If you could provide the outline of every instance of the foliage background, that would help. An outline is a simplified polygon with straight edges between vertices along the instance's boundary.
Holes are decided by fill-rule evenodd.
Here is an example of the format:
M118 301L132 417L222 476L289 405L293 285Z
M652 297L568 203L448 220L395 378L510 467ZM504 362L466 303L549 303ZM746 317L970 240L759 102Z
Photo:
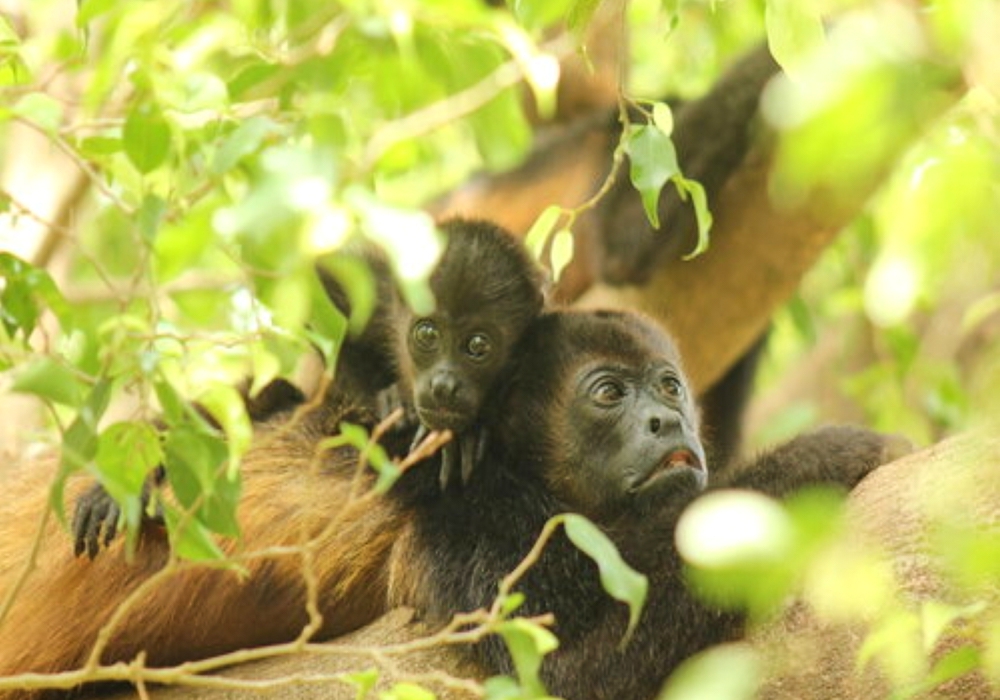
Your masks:
M312 260L358 234L386 244L414 305L428 302L422 280L437 248L432 220L418 208L481 169L497 171L517 166L529 152L537 130L525 108L549 117L554 94L553 64L580 43L595 2L524 0L496 9L474 0L235 0L231 2L10 0L0 5L0 245L17 254L0 256L0 375L7 415L17 414L3 441L11 455L61 443L64 475L87 468L127 503L128 518L138 519L138 493L147 470L164 459L213 498L180 543L187 557L214 557L210 533L232 533L239 471L216 466L247 447L250 430L232 384L249 373L260 383L291 372L311 344L331 355L350 322L330 312L311 279ZM1000 237L995 220L1000 207L1000 17L992 0L852 1L634 0L628 10L629 59L623 96L639 99L699 95L736 54L767 34L799 90L791 95L774 89L764 107L783 138L774 195L791 198L812 186L836 192L891 142L905 137L907 147L864 213L846 229L776 321L752 421L755 445L770 442L820 422L849 418L929 444L995 413L1000 386ZM958 103L930 123L909 123L930 72L960 81ZM203 402L224 427L224 442L184 410L182 398ZM162 443L145 421L164 413L174 436ZM361 278L351 285L362 310L370 290ZM866 138L844 141L859 123ZM22 395L45 410L23 410ZM824 35L819 17L837 18Z

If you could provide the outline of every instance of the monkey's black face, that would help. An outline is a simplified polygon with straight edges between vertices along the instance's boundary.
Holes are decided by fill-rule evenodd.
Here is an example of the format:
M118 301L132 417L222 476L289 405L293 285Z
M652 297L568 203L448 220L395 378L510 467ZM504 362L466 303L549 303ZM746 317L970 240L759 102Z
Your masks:
M580 471L574 480L581 488L575 488L574 498L597 517L604 512L618 512L629 503L640 505L659 503L675 494L701 490L707 482L705 455L698 436L694 408L684 378L668 360L655 358L641 365L597 362L582 366L574 377L574 388L567 407L567 428L570 432L571 460Z
M451 318L443 313L431 317L419 318L412 324L408 338L408 351L414 366L414 403L421 422L427 427L434 430L449 429L459 434L474 424L486 395L507 360L512 339L503 327L480 318Z

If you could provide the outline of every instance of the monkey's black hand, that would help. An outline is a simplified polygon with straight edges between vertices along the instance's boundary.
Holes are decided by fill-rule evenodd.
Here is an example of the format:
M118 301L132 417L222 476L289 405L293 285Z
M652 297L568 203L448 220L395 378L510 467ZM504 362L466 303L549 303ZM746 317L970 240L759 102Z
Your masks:
M107 546L115 537L121 512L118 505L99 483L95 483L90 489L79 498L76 504L72 522L72 529L74 537L74 554L78 557L85 552L92 561L96 557L101 545Z
M376 394L376 414L380 420L386 420L395 410L403 409L403 417L392 426L393 432L408 431L418 426L419 422L413 402L405 399L399 385L394 383ZM414 446L418 443L420 439L414 439ZM419 436L421 440L423 436Z
M460 475L462 486L468 484L471 475L477 464L484 459L488 438L486 428L472 428L458 436L442 448L441 463L441 469L439 479L442 491L446 490L456 480L456 473Z
M74 539L74 554L78 557L85 552L92 561L97 556L102 545L107 548L117 535L121 513L120 507L100 483L96 483L77 500L72 521L72 528ZM142 511L148 522L163 523L163 513L158 510L155 514L147 515L147 511L151 484L160 484L166 476L164 470L162 466L156 468L144 485L141 495Z

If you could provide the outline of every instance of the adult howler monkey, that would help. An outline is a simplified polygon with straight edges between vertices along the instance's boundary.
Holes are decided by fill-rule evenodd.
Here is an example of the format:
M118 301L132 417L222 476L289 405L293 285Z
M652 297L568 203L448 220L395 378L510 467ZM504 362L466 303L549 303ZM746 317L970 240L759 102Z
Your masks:
M394 548L389 580L391 604L412 605L432 623L443 623L456 613L488 607L496 595L498 582L525 557L548 518L565 511L581 512L599 525L614 541L627 561L650 578L649 596L638 627L622 647L628 613L600 589L596 566L563 538L555 538L519 585L526 614L554 613L560 645L543 663L542 676L552 694L571 699L652 697L675 665L696 651L741 633L741 616L708 608L687 591L671 535L680 513L705 487L740 486L779 496L807 484L828 483L850 487L894 452L895 440L858 428L830 428L800 437L739 470L725 483L711 483L698 436L698 415L671 339L635 314L615 312L550 312L541 317L524 336L506 390L491 412L492 450L460 495L433 488L433 470L424 474L419 466L404 476L394 494L408 514L406 531ZM473 654L488 673L512 672L511 660L499 638L486 639Z
M518 239L486 220L453 218L439 224L447 243L429 281L436 305L430 316L416 317L398 293L386 260L374 250L366 249L359 255L371 267L376 285L376 308L361 334L346 339L338 356L332 397L348 395L360 402L369 402L381 419L401 404L420 424L412 443L416 444L428 430L452 430L454 440L442 448L440 483L444 489L459 475L464 482L485 449L486 435L478 421L481 408L504 368L514 346L526 326L542 311L546 276ZM73 525L76 555L86 552L91 559L116 536L120 510L100 484L96 484L76 502ZM285 380L275 380L253 398L244 390L249 417L257 423L304 401L302 393ZM345 314L351 313L350 300L334 276L320 264L317 269L330 300ZM158 469L152 480L163 481L163 469Z

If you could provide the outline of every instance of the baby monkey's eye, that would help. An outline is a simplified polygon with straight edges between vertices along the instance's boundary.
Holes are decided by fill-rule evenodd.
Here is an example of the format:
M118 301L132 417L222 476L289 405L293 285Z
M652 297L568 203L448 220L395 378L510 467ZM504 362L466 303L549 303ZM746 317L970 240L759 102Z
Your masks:
M476 360L482 360L492 352L493 347L489 337L481 333L476 333L469 338L466 344L466 351L469 356Z
M414 324L411 334L414 341L419 348L425 350L434 350L438 345L440 341L440 332L435 323L429 319L420 319Z
M684 387L682 382L675 376L671 374L666 374L661 380L661 385L662 389L667 396L678 400L684 396Z

